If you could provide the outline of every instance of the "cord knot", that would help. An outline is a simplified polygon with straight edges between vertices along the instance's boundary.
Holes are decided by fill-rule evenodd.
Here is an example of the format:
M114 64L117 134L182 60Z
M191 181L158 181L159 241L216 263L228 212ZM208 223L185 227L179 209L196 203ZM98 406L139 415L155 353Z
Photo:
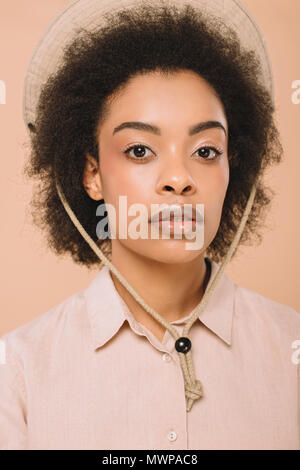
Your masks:
M203 395L202 383L197 379L196 379L194 383L190 384L186 384L185 389L185 391L186 397L194 401L202 397Z

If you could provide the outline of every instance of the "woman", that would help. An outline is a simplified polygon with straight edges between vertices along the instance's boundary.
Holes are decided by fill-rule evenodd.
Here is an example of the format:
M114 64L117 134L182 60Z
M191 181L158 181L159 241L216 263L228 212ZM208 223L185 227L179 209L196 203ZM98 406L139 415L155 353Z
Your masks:
M77 293L33 321L5 335L7 362L0 370L2 386L0 406L0 448L61 449L299 449L299 364L292 360L292 343L300 337L300 317L296 311L233 283L223 271L240 242L246 242L259 233L259 225L270 202L267 190L259 178L271 164L280 162L282 149L274 118L273 90L267 52L256 24L240 2L199 1L180 9L180 3L138 4L109 2L110 15L105 2L76 0L56 18L35 51L25 80L24 117L31 134L32 154L25 173L41 180L32 205L36 223L47 231L49 244L57 254L70 253L75 262L89 267L104 264L88 288ZM143 209L140 221L148 236L139 238L134 230L121 235L125 222L133 222L135 203ZM159 204L190 210L188 221L176 220L163 208L157 211ZM188 235L202 232L198 246L187 245ZM187 228L182 238L175 235Z

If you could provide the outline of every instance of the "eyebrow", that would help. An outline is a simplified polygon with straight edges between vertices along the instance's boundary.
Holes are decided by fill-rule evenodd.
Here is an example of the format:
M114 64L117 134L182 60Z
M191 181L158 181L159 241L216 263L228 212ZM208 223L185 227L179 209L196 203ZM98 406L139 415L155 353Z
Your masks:
M131 121L127 122L122 122L119 126L115 127L113 131L113 135L118 132L125 128L141 130L150 132L157 135L161 135L161 131L159 127L151 124L139 121ZM193 126L188 129L188 135L191 136L196 134L202 131L213 128L219 128L223 130L226 136L226 130L224 126L218 121L203 121L205 122L200 122Z

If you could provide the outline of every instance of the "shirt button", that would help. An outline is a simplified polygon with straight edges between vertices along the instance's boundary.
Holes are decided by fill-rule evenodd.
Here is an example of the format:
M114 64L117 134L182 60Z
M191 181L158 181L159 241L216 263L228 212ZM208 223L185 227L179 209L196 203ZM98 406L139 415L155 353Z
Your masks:
M162 357L165 362L170 362L171 360L171 358L169 354L165 353L164 353Z
M177 435L175 431L170 431L168 434L168 439L171 441L175 441L177 437Z

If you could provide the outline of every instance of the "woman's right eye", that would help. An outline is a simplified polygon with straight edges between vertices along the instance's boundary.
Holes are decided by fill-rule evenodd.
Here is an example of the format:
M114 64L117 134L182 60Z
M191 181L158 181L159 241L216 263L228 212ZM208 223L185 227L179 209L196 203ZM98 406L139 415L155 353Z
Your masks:
M151 150L147 147L143 145L139 144L135 144L137 145L133 145L127 148L124 152L128 157L129 154L129 158L136 160L147 160L148 158L147 154L145 157L145 149L148 149L151 153Z

